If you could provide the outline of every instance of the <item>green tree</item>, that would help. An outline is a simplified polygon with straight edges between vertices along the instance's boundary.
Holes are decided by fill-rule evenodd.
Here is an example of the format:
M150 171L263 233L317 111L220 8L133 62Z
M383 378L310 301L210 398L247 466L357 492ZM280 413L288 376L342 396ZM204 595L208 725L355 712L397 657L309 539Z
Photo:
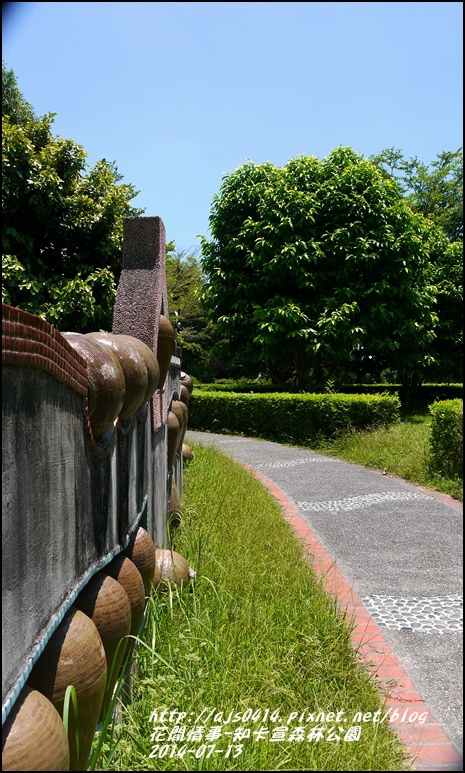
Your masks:
M369 158L397 181L403 194L413 210L425 216L442 229L451 242L463 241L463 152L461 147L456 152L446 151L439 153L429 167L417 158L405 159L401 150L390 148Z
M338 148L322 161L312 156L294 158L280 169L269 163L257 166L250 161L224 178L218 195L214 196L209 222L212 240L202 237L202 263L207 278L202 302L229 341L232 350L247 343L278 384L293 376L301 388L320 388L329 380L341 383L362 378L369 372L375 377L388 367L396 371L406 390L420 383L433 361L432 345L438 320L435 310L436 289L432 282L430 258L440 254L442 233L430 222L410 209L397 185L374 164L348 148Z
M6 111L2 119L2 302L25 309L44 318L59 329L81 332L99 329L111 329L114 301L120 272L124 217L142 214L143 210L132 207L130 201L138 194L131 184L122 183L116 165L103 159L90 170L86 163L87 155L82 147L71 140L52 136L53 113L40 118L19 109L24 103L10 71L6 73L12 98L9 103L16 111L12 119Z
M431 282L436 288L436 303L435 310L438 320L435 330L436 334L432 346L434 362L429 370L428 376L430 380L440 382L463 382L463 243L459 242L452 242L438 243L439 249L430 261Z
M32 107L24 98L19 89L15 75L13 70L7 68L6 63L2 61L2 116L8 116L12 124L23 124L29 121L37 120Z
M197 250L177 250L174 240L166 244L166 270L169 316L171 322L176 331L177 342L182 347L182 368L192 376L204 381L212 377L212 351L217 338L213 325L207 318L205 310L201 307L200 298L203 287L203 273Z

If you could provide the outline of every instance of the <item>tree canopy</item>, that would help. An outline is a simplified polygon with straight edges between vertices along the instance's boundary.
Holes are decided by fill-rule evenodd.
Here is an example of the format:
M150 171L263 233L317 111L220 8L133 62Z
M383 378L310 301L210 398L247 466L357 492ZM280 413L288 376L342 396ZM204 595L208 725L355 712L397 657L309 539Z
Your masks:
M19 89L15 75L13 71L8 69L6 63L2 61L2 116L8 116L12 124L23 124L29 121L36 119L32 106L26 101Z
M270 163L256 165L250 161L224 177L219 193L214 196L209 221L212 239L202 238L202 262L206 278L203 303L234 349L246 344L278 383L294 376L302 388L320 388L329 380L341 383L368 377L375 378L390 368L405 385L419 383L439 356L433 345L440 323L437 310L438 280L446 253L453 262L458 256L447 252L449 241L438 227L410 207L397 183L374 163L348 148L339 147L321 162L315 156L299 156L280 169Z
M463 241L463 152L461 148L454 152L446 151L439 153L429 167L416 157L406 160L399 149L391 148L369 158L397 181L404 196L412 209L431 220L442 229L451 242Z
M19 90L14 74L2 64L2 82L6 93L2 101L2 301L41 316L59 329L81 332L100 329L111 329L116 286L120 275L124 217L142 214L144 210L135 208L130 203L137 193L132 185L123 182L115 163L102 159L90 170L86 162L87 155L83 148L71 139L63 139L52 134L54 113L37 118Z
M177 250L174 242L169 242L166 247L166 272L169 316L176 333L178 343L182 349L182 356L183 368L191 375L202 375L208 358L213 336L212 325L207 321L205 312L200 305L200 295L202 287L202 269L196 251Z

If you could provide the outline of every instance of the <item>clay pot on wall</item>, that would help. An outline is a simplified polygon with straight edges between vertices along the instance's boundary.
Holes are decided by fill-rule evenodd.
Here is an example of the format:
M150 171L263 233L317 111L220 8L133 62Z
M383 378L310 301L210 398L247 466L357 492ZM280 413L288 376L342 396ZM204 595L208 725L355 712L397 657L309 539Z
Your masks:
M134 336L126 335L118 335L119 341L124 342L136 349L144 361L147 369L147 390L144 396L143 403L149 402L159 385L160 373L159 365L156 357L153 351L142 341Z
M131 637L138 637L143 618L145 607L145 590L142 576L133 562L126 556L120 552L108 565L104 567L103 571L107 573L121 584L128 596L130 603L132 612L130 633ZM129 638L128 645L125 654L126 661L130 661L137 641L133 638Z
M180 377L180 381L181 385L185 387L188 391L189 395L191 395L194 387L193 380L191 376L184 372L181 372Z
M131 605L127 593L119 582L103 572L97 572L89 581L77 598L74 605L91 619L99 632L105 652L107 664L107 681L105 695L101 713L102 719L110 703L113 692L128 644L128 640L124 638L130 633L132 617Z
M144 583L145 593L147 596L151 593L155 569L155 546L150 535L144 528L139 526L136 532L132 537L128 546L124 549L123 554L129 558L134 563L141 575Z
M118 417L123 420L136 412L142 405L148 389L148 374L144 359L136 348L127 341L125 336L114 335L109 333L91 332L85 336L97 341L111 350L118 360L124 375L126 389L124 402Z
M174 465L181 429L179 421L174 412L170 410L168 413L167 424L167 460L168 470L170 470Z
M67 332L62 334L75 350L85 359L87 364L89 421L91 425L93 434L97 438L104 434L112 425L120 413L124 402L126 389L124 375L119 362L112 351L97 341L79 333Z
M160 375L159 386L161 390L164 388L174 350L174 342L175 338L174 329L169 320L166 316L160 314L159 327L157 341L157 350L156 354L160 369Z
M180 403L176 400L172 400L171 403L170 407L170 411L171 411L175 414L180 426L180 430L182 430L184 422L184 415L180 407Z
M187 406L184 402L180 401L179 404L184 416L184 421L181 433L181 436L178 444L178 448L179 452L182 452L182 447L185 436L187 431L189 414Z
M190 398L192 394L194 386L193 382L192 377L185 373L186 372L181 372L180 377L181 388L180 391L180 401L188 407Z
M168 526L170 530L174 530L179 527L182 519L182 506L177 487L174 481L172 479L168 515Z
M194 457L192 450L189 445L183 443L182 447L182 451L183 461L185 463L188 461L192 460Z
M69 750L68 739L61 716L51 702L40 692L25 685L15 703L2 728L2 771L69 771Z
M181 384L180 395L180 401L184 403L187 407L188 406L190 398L190 393L187 388L187 387Z
M70 770L86 771L88 767L89 756L105 691L107 672L106 656L100 636L95 625L89 617L75 607L71 607L50 639L31 672L28 682L28 686L39 691L52 702L58 712L62 717L65 694L68 686L73 685L77 694L79 738L79 755L76 751L74 710L70 701L68 736L70 755Z
M177 446L176 450L180 452L182 449L182 444L185 434L187 430L188 416L188 410L186 405L180 401L173 400L171 404L171 410L176 416L179 422L180 429Z
M131 623L130 634L134 636L138 635L144 612L145 606L145 589L141 574L133 562L125 555L119 554L108 564L102 570L103 572L119 582L128 596L131 608Z
M196 574L188 565L183 556L176 552L168 549L156 549L156 566L155 571L154 586L157 592L164 592L168 587L170 582L174 582L180 588L186 587L190 581L195 579Z

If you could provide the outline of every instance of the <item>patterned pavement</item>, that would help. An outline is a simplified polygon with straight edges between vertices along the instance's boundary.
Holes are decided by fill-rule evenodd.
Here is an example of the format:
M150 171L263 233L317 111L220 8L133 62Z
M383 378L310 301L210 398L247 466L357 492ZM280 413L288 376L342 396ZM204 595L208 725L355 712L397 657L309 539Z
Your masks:
M369 612L380 628L437 634L458 633L463 632L463 595L456 594L442 597L402 598L377 595L362 597L362 601Z

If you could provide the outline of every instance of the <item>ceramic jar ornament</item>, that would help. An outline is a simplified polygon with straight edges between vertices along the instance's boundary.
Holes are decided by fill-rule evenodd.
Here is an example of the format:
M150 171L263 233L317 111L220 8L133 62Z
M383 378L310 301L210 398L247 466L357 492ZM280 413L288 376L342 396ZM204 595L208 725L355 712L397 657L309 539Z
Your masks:
M186 372L181 372L180 377L180 382L181 386L180 393L180 399L188 408L190 398L194 387L192 377L185 373Z
M175 413L172 410L168 411L167 424L167 460L168 470L170 470L174 465L179 440L181 431L181 427L178 419Z
M174 342L175 338L174 329L167 317L161 314L159 321L159 327L157 341L157 350L156 355L160 369L160 375L159 386L161 390L164 388L174 350Z
M99 632L105 652L107 665L107 681L104 701L102 706L101 717L102 719L111 701L113 692L129 641L125 638L130 632L131 628L132 614L131 606L127 593L119 582L103 572L97 572L88 582L76 599L74 605L91 619Z
M192 460L194 457L194 455L190 446L183 442L182 446L182 450L183 462L185 463Z
M118 335L118 341L129 344L127 345L135 348L143 359L147 369L147 390L144 396L143 403L149 402L159 385L160 373L159 365L156 357L153 351L141 340L133 336L127 335Z
M104 567L103 571L108 574L120 583L126 592L130 602L132 614L131 621L130 637L125 655L126 659L131 660L136 641L133 637L137 637L139 634L144 614L145 606L145 591L143 579L139 571L133 562L126 556L120 553L109 564Z
M150 535L143 527L139 526L137 530L131 539L128 546L123 550L123 554L129 558L135 565L141 574L143 580L146 596L151 593L155 569L155 546Z
M190 393L187 388L187 387L181 384L180 395L180 401L184 403L187 407L188 406L190 398Z
M62 719L54 705L40 692L26 685L18 697L2 729L2 771L69 771L69 750L68 739Z
M28 686L39 691L52 702L59 714L63 716L64 699L68 686L73 685L77 695L79 740L79 754L76 747L76 728L72 701L70 701L68 736L70 755L70 770L85 771L88 767L89 756L104 696L107 674L107 666L105 652L98 630L90 618L72 605L46 645L44 650L32 669L28 682Z
M182 517L181 501L177 487L173 478L171 485L168 515L168 527L172 530L177 529L181 523Z
M182 411L180 406L180 402L176 400L172 400L171 402L170 409L176 416L178 420L180 427L181 432L183 427L184 421L184 415Z
M119 554L108 564L104 567L102 571L120 583L128 596L131 608L131 624L130 633L133 637L138 635L144 612L145 606L145 589L141 574L133 562L125 555Z
M168 549L156 549L156 562L154 582L155 589L159 592L165 591L172 581L180 588L186 587L190 580L195 580L196 575L195 571L190 568L183 556L176 552Z
M127 341L125 336L120 336L107 333L91 332L85 336L97 341L112 351L118 360L124 375L126 389L124 402L118 417L123 420L136 412L142 405L148 389L148 373L144 360L137 349Z
M187 430L188 414L188 410L186 405L180 401L174 400L173 399L170 410L175 414L178 420L180 427L177 444L177 448L176 450L180 452L182 448L182 444L185 434Z
M94 437L98 438L110 428L120 413L124 402L126 389L124 375L118 360L110 350L97 341L91 339L85 335L73 332L66 332L62 334L75 350L86 360L87 366L89 419Z
M189 414L187 406L183 401L179 401L179 405L183 414L183 424L181 432L181 436L179 440L178 447L179 452L182 453L182 447L185 436L187 431L188 425L188 416Z
M190 395L192 394L193 388L194 387L193 380L191 376L184 372L180 372L180 381L181 385L185 387Z

